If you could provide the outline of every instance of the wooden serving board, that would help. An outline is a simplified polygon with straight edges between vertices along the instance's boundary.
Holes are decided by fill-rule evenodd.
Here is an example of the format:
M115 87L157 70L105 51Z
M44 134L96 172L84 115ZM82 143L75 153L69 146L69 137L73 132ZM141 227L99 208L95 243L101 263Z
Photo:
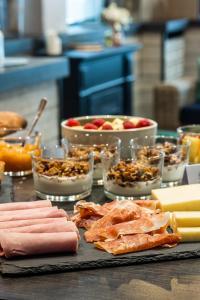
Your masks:
M46 255L38 257L21 258L9 260L7 259L0 259L0 270L3 275L12 276L18 276L48 273L69 271L76 270L96 268L111 267L127 265L140 264L150 262L166 261L180 259L200 257L200 243L193 243L181 244L173 248L164 248L148 250L139 252L115 256L100 250L95 249L93 245L85 242L82 237L79 249L77 254Z

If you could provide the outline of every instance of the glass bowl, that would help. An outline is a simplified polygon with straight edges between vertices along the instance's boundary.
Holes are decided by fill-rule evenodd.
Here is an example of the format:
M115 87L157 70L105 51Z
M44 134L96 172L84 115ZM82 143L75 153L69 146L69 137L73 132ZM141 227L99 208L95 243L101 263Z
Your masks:
M192 164L199 164L200 162L200 124L193 124L195 125L190 125L184 126L177 128L177 131L180 143L183 144L190 143L189 158L189 162Z
M73 142L70 142L66 139L62 139L62 143L68 154L68 156L75 157L86 155L90 152L92 151L94 156L93 184L96 185L103 185L103 168L101 158L101 151L105 150L108 156L113 156L114 154L119 148L121 144L121 140L118 138L114 136L110 135L104 136L101 134L94 135L88 134L84 134L81 139L79 135L77 135L73 136Z
M146 160L141 160L139 154L140 147L137 150L132 148L134 147L129 146L124 149L123 148L119 149L119 153L117 153L111 157L107 157L106 152L102 152L103 171L104 189L105 194L108 198L113 199L124 200L145 199L149 197L152 189L159 188L161 187L162 177L162 173L163 161L164 157L163 153L158 150L156 154L154 154L150 157L146 158Z
M163 183L162 185L163 187L170 186L174 186L180 184L184 173L185 167L188 163L189 143L183 145L179 144L178 138L169 136L156 136L152 137L145 137L142 139L134 139L129 142L134 148L141 147L141 151L140 155L145 157L148 156L152 149L163 151L164 155L164 162L162 178Z
M33 156L33 172L34 186L37 196L42 199L47 199L53 201L59 201L59 202L80 200L90 195L91 193L92 185L93 177L92 179L93 171L93 156L91 152L83 157L67 157L64 149L58 146L52 148L46 147L42 147L40 156Z
M11 135L4 137L0 137L0 161L5 162L5 174L12 176L23 176L28 175L32 173L32 154L34 153L35 155L39 154L40 149L41 137L40 133L36 132L31 136L25 139L24 136L15 136Z

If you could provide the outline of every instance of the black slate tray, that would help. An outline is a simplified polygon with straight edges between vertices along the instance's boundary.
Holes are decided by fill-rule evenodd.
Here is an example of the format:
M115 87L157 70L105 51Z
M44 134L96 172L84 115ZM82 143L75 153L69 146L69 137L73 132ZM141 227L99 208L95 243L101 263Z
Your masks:
M4 175L3 179L1 183L0 190L0 203L4 203L11 202L14 200L14 195L13 190L12 177L6 176Z
M62 272L67 271L97 268L121 266L126 265L140 264L149 262L166 261L179 259L200 257L200 243L195 243L181 244L174 248L164 248L148 250L140 252L115 256L97 249L91 244L85 242L83 236L83 230L81 230L81 236L82 236L79 249L77 254L57 254L13 259L7 260L9 259L0 258L0 272L6 276L18 276ZM0 197L0 202L9 202L13 201L12 182L12 178L6 178L3 186L3 190ZM101 204L108 200L104 196L102 187L94 187L92 194L88 199L89 201L93 201ZM72 211L74 203L54 203L68 211Z
M46 255L38 257L21 258L9 260L5 259L0 259L0 270L3 275L12 276L34 275L35 274L50 273L86 269L121 266L126 265L140 264L150 262L166 261L179 259L200 257L200 243L193 243L181 244L173 248L165 248L155 249L122 255L114 256L101 250L95 249L93 245L85 242L82 237L78 253L79 254L53 255Z

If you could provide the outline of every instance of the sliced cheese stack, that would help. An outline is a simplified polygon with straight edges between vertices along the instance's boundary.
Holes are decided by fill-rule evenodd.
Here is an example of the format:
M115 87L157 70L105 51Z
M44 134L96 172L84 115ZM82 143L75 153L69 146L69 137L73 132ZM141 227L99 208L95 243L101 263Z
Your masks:
M171 223L172 227L196 227L200 227L200 211L176 211L171 214ZM174 223L174 226L173 225Z
M163 211L172 211L170 225L172 227L173 231L179 233L182 238L182 242L200 242L200 184L193 184L191 185L187 185L168 188L161 189L157 189L152 191L152 198L158 200L158 207Z
M193 184L191 185L186 185L168 188L158 189L152 190L152 198L158 200L159 202L159 207L160 207L162 211L200 211L200 184Z
M180 212L175 212L171 213L170 220L170 226L173 230L174 232L179 233L182 239L181 241L184 242L199 242L200 240L200 211L186 211L188 212L178 211Z
M180 234L181 238L181 242L199 242L200 240L200 227L180 227L178 228L177 228L176 232Z

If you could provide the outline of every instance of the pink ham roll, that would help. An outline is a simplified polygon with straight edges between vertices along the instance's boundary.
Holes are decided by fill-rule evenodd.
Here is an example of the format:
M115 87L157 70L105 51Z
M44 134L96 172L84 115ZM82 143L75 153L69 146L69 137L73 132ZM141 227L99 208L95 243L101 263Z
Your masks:
M1 228L0 233L8 232L12 232L31 233L45 233L64 232L76 232L78 235L79 237L79 233L78 230L76 226L72 221L63 220L59 220L54 222L45 224L37 224L21 227L12 228L2 229Z
M58 207L56 206L52 207L48 207L34 208L28 209L18 210L4 211L0 211L0 217L3 216L5 216L9 214L10 215L15 215L15 214L19 215L23 214L22 215L26 212L27 213L32 213L44 211L57 211L58 209Z
M46 233L22 233L9 232L5 233L0 233L0 256L5 256L6 258L10 258L16 256L36 255L41 254L54 253L65 252L63 253L72 252L76 252L78 248L78 238L76 232L68 232Z
M0 230L3 229L13 228L29 226L30 225L40 224L44 224L51 223L59 221L67 221L67 218L65 217L60 217L56 218L50 218L34 219L20 220L12 221L0 222Z
M30 209L35 208L48 207L52 207L51 201L47 200L40 200L42 201L37 201L23 202L19 202L5 203L1 203L0 206L0 211L6 211L17 210Z
M8 211L3 214L3 212L0 212L0 222L10 221L23 220L32 219L49 218L53 218L64 217L68 218L68 216L66 212L62 209L53 208L52 206L52 208L40 209L21 210L15 211Z

